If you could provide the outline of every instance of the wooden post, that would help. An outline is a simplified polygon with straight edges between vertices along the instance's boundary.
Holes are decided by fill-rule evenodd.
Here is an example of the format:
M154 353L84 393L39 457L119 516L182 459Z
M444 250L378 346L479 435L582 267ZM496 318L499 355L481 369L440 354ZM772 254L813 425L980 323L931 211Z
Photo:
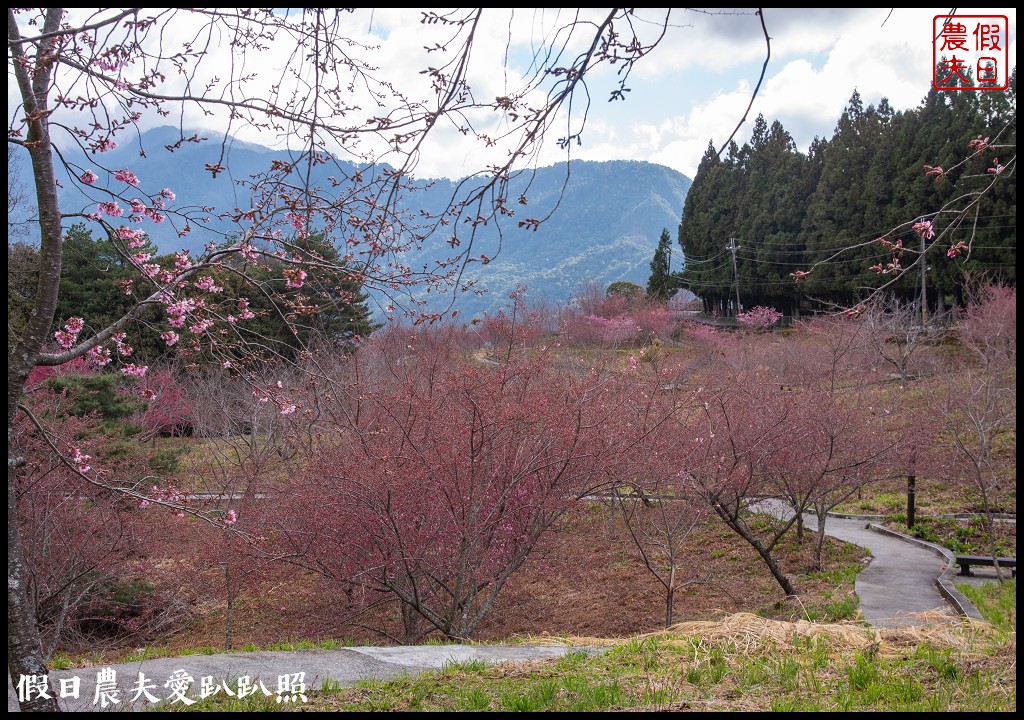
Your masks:
M907 475L907 518L906 523L908 528L912 528L915 523L915 497L916 475Z

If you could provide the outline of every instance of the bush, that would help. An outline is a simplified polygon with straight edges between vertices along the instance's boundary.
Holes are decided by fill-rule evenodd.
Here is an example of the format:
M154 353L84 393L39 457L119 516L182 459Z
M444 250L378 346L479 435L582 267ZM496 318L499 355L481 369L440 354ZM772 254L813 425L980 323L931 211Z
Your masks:
M762 306L757 306L748 311L737 314L737 320L741 325L753 330L764 331L769 329L776 325L783 316L783 314L773 308Z
M113 421L123 419L144 408L143 402L120 391L121 377L113 374L101 375L70 375L48 378L43 384L55 393L66 393L71 396L72 402L69 412L73 415L80 417L95 413L105 421Z

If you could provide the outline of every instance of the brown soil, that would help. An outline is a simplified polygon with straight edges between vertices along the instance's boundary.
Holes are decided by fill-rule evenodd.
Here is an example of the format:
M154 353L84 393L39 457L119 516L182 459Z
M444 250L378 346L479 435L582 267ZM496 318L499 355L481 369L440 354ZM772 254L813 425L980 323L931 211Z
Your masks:
M620 522L610 522L608 507L594 503L564 517L507 585L473 638L482 641L537 638L546 636L623 637L665 627L665 593L658 581L647 571ZM853 596L853 569L868 557L862 549L830 540L826 544L825 572L808 574L813 537L810 533L802 545L787 538L776 553L797 589L799 597L788 600L753 549L719 522L690 538L688 565L680 569L685 586L676 592L674 621L712 620L744 610L777 619L839 619L828 611ZM266 647L285 642L334 640L354 643L391 644L403 641L397 605L393 600L381 601L353 617L341 590L314 576L294 572L239 598L233 614L234 650L250 646ZM183 631L152 643L170 652L199 647L224 648L224 598L193 597L194 621ZM99 655L108 661L149 643L135 641L129 647L113 648Z

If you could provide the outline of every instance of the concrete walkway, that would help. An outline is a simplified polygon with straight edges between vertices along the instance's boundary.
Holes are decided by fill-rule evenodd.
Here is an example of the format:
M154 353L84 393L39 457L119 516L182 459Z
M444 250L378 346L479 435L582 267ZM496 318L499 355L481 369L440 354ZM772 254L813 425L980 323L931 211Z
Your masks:
M69 711L139 711L154 706L139 689L140 672L150 694L164 703L169 698L179 705L185 703L175 693L174 677L191 679L184 695L191 700L200 696L204 682L210 690L239 692L239 678L261 678L264 684L253 688L274 697L289 698L292 707L302 702L294 694L298 679L306 689L319 689L326 679L347 685L364 679L386 679L438 669L455 662L478 661L493 663L559 657L574 648L551 646L428 645L405 647L362 647L331 650L257 652L165 658L108 666L116 675L116 692L111 692L109 705L102 707L103 694L96 691L99 667L51 672L48 690L58 697L64 684L70 690L76 676L79 682L78 697L59 701ZM828 516L825 534L869 549L873 559L858 576L855 585L863 620L876 627L923 624L927 621L913 614L934 611L950 616L981 617L976 608L953 585L953 581L987 582L984 571L979 570L973 579L957 577L953 555L941 547L892 533L864 518ZM15 688L9 683L8 711L18 711ZM785 516L787 507L766 502L762 508ZM809 515L804 518L808 529L817 529L817 517ZM594 648L575 648L594 653Z
M826 535L867 548L873 557L868 566L858 574L855 584L862 619L871 625L881 627L925 624L922 619L913 617L914 613L934 611L953 617L958 615L981 619L977 609L953 585L956 569L953 555L943 548L888 531L879 525L857 518L829 516L825 524ZM817 529L817 517L809 516L805 520L809 529Z
M955 556L945 548L890 531L866 517L834 515L830 514L825 523L825 534L867 549L873 557L867 567L858 574L855 583L862 620L875 627L926 624L926 619L914 616L919 613L937 612L953 618L957 616L982 619L977 609L952 583L969 579L956 577ZM782 517L791 517L793 511L788 505L776 500L765 500L758 503L758 509ZM816 515L804 514L805 527L816 532L818 524ZM972 582L986 581L983 576L976 576Z
M328 650L245 652L163 658L114 665L51 672L48 687L49 694L59 698L63 686L69 696L58 701L66 711L142 711L166 702L181 709L187 704L181 697L194 701L201 696L204 686L223 695L228 690L237 695L242 677L252 681L243 685L274 699L282 698L284 707L298 707L304 702L298 695L300 681L305 690L320 689L325 680L345 685L368 679L388 679L440 669L453 663L476 661L490 663L525 661L560 657L574 648L559 646L424 645L400 647L358 647ZM17 693L9 681L8 712L18 712ZM97 695L99 672L114 673L112 683L102 684ZM70 697L74 678L78 678L78 698ZM144 685L157 702L153 702L139 689ZM575 648L580 651L595 652L593 648Z

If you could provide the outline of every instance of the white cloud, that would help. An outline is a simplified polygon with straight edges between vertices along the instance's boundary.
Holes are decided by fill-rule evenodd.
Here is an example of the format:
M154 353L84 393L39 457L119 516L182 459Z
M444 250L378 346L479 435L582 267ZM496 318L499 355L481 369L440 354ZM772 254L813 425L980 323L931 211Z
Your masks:
M710 139L720 147L744 113L766 52L760 19L748 8L721 14L673 11L671 26L658 47L636 65L628 85L632 90L626 102L608 103L609 92L616 86L618 67L601 68L587 79L591 95L582 147L572 149L573 157L596 160L637 159L668 165L692 177ZM770 122L779 119L804 151L814 136L829 136L855 86L867 105L886 97L897 110L917 107L931 83L931 17L949 9L845 9L767 9L765 19L771 39L772 62L747 121L737 134L737 142L745 142L758 112ZM516 8L487 10L474 38L473 61L466 74L476 101L486 101L522 89L541 36L550 44L567 41L558 29L575 16L575 9ZM355 47L350 50L380 70L373 72L430 108L430 76L422 74L423 67L447 62L442 51L429 52L423 47L442 45L455 34L451 26L421 23L421 10L377 8L342 15L346 34L373 47L365 53ZM508 128L495 123L495 112L476 110L451 121L446 118L419 152L418 174L423 177L459 177L507 159L506 147L488 148L457 130L458 123L497 137ZM248 59L248 67L263 85L275 81L295 48L279 43ZM387 113L356 85L342 100L360 107L336 122L360 126L368 117ZM553 141L577 128L562 117L533 161L544 166L563 160L566 152ZM230 45L221 37L214 43L203 74L192 85L200 88L212 74L231 61ZM656 36L664 10L640 9L635 25L649 42ZM188 127L225 127L195 106L185 105L183 118ZM1011 27L1010 65L1016 60L1016 10L1004 9L970 10L974 14L1006 14ZM190 36L196 22L164 29L165 46ZM286 139L248 130L241 139L278 146ZM567 43L563 65L583 49L581 36ZM582 10L579 17L597 21L608 11ZM585 108L582 94L573 106L577 119ZM181 79L171 76L167 87L181 87ZM154 117L145 123L168 122Z
M917 107L929 90L932 78L931 20L937 14L945 14L949 9L894 9L891 14L874 9L812 13L769 9L766 19L772 38L772 62L746 123L735 136L740 144L748 140L754 119L762 112L770 124L776 118L793 135L799 149L805 151L815 136L830 137L841 113L856 87L865 105L878 103L885 96L897 111ZM626 130L619 130L620 146L638 154L633 157L671 166L692 178L710 139L719 148L735 127L750 100L748 79L737 82L738 72L723 72L745 58L748 78L752 62L764 53L764 41L747 30L742 43L728 33L724 18L718 18L702 36L701 55L723 57L718 79L721 88L695 103L690 110L652 118L651 113L659 104L646 105L644 119L629 123ZM660 70L685 68L704 61L695 58L695 53L678 51L670 62L662 57ZM976 14L1007 14L1011 27L1010 64L1015 67L1016 49L1014 9L970 10ZM672 90L677 93L692 89L697 83L685 83ZM656 147L651 145L650 127L658 127ZM756 72L749 80L756 83ZM734 27L741 27L736 17Z

